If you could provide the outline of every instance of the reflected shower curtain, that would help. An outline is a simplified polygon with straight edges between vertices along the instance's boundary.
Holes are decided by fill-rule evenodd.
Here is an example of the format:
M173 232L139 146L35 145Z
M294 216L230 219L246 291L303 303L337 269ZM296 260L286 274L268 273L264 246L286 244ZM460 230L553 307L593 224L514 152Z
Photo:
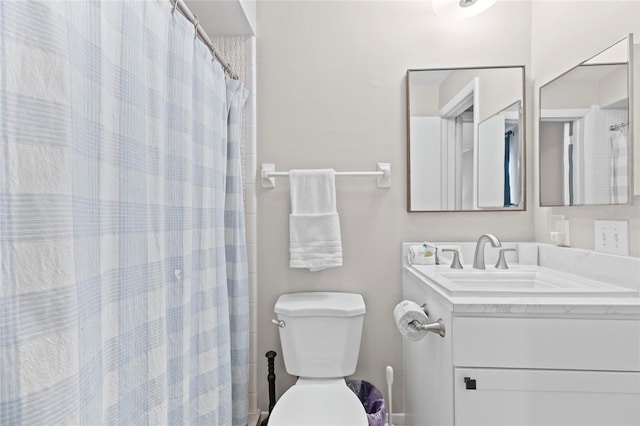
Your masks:
M215 425L246 424L248 327L247 271L238 137L246 91L238 82L228 81L206 47L194 38L194 27L178 13L172 14L170 2L152 0L141 2L58 2L0 1L0 255L0 425L105 424L200 424Z
M611 147L611 203L616 204L622 204L627 203L628 197L628 155L626 129L623 127L615 130L610 130L609 139Z
M503 190L504 198L504 207L512 207L511 196L511 178L510 174L511 170L511 166L510 162L511 158L510 150L511 146L511 139L513 135L513 131L509 130L509 131L505 133L504 156L504 162L503 166L504 170L504 186Z

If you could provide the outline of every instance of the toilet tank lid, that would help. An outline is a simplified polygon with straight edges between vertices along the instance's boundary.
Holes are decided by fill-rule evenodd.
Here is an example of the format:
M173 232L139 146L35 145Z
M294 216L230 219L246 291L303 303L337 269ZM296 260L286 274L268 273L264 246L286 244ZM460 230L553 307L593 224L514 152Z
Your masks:
M350 317L364 314L366 312L364 300L360 294L336 292L305 292L301 293L294 293L284 294L279 297L274 308L274 313L290 316L319 316Z

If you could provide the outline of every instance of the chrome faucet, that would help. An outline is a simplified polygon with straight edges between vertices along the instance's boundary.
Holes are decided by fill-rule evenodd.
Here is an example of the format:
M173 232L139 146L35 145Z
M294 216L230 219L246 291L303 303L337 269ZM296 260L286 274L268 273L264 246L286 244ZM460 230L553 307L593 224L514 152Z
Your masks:
M489 234L483 234L478 240L476 246L473 263L473 269L485 269L484 247L486 242L490 242L493 247L501 247L501 243L495 235Z

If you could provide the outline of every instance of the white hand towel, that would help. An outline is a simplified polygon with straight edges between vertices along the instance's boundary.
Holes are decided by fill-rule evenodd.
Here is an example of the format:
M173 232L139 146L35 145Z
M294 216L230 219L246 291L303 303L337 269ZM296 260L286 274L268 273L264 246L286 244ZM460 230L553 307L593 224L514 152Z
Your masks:
M339 217L336 210L335 177L335 171L330 168L320 170L291 170L289 174L292 210L290 217L290 268L307 268L311 271L317 271L342 265L342 249Z
M291 201L291 214L309 214L332 213L336 213L335 172L333 169L317 169L315 170L291 170L289 174Z

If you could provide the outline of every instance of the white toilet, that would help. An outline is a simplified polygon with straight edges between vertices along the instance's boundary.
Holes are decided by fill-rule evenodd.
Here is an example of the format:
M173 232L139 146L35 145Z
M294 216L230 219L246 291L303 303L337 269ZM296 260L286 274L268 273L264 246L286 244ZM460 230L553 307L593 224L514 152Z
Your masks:
M360 294L331 292L307 292L281 295L277 301L274 310L277 315L284 363L288 373L299 377L295 385L284 393L273 408L268 422L268 426L368 426L368 420L362 404L356 395L347 387L344 377L354 373L357 365L365 311L364 300Z

